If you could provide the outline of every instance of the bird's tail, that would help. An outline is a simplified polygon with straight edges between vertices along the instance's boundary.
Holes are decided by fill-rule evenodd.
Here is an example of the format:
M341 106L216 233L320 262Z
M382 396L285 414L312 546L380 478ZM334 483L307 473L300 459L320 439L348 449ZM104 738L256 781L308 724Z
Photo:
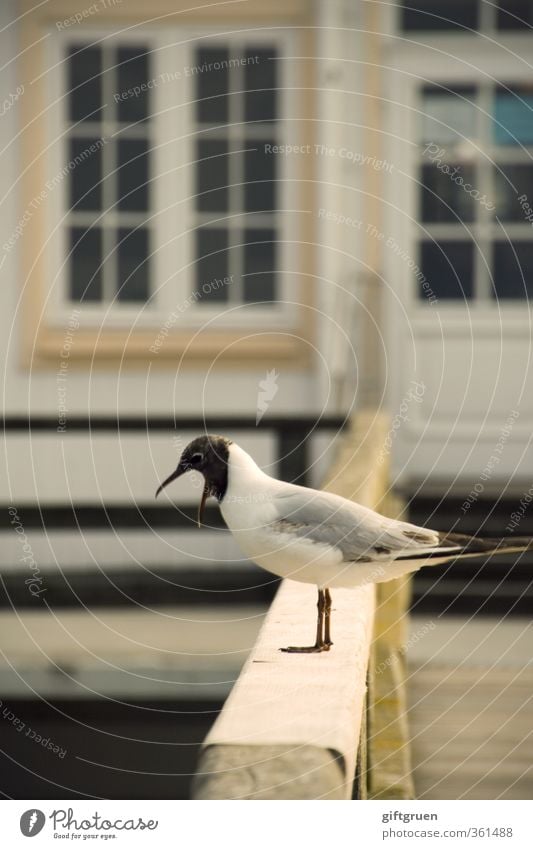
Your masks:
M533 539L525 537L483 538L453 533L441 533L439 537L441 551L450 548L450 559L463 559L467 557L475 557L497 555L506 555L523 552L529 550L533 551Z
M533 539L524 537L493 539L487 539L452 533L439 533L439 543L427 550L404 552L387 565L387 569L383 571L383 577L372 577L374 582L391 579L409 573L416 571L423 567L450 564L472 558L489 558L495 555L503 555L518 554L528 550L533 552Z

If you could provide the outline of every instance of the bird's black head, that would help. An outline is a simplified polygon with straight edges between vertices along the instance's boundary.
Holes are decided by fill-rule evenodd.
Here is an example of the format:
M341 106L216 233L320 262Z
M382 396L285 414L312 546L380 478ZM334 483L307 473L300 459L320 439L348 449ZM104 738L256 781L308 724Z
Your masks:
M156 492L156 496L170 483L189 471L198 471L203 475L205 483L198 515L198 522L200 526L206 498L210 495L214 496L220 501L224 496L227 488L228 478L228 465L230 440L220 436L212 435L203 435L190 442L183 451L176 469L159 487Z

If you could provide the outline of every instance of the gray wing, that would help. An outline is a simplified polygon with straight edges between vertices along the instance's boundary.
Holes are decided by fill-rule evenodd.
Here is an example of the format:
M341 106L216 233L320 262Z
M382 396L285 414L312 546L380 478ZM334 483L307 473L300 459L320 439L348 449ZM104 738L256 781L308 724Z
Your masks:
M294 486L290 494L276 496L274 504L278 515L270 527L280 532L288 532L316 543L324 543L339 549L347 562L367 562L375 560L389 560L401 557L418 556L440 551L447 553L461 547L454 542L444 541L439 533L407 523L385 517L367 508L333 494Z

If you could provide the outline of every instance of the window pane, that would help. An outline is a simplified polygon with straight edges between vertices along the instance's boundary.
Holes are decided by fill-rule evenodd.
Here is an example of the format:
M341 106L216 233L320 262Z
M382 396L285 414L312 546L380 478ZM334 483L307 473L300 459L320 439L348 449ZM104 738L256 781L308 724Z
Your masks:
M123 139L118 142L117 148L118 154L118 189L119 193L118 208L127 211L147 211L149 204L149 191L148 148L147 141L143 139Z
M117 102L117 112L118 120L122 122L134 122L146 119L150 111L149 101L150 97L150 89L138 92L134 91L135 87L140 87L149 81L149 62L147 46L136 46L134 47L122 47L117 50L117 77L118 89L116 93L119 98Z
M275 49L251 48L245 52L244 78L245 82L245 121L268 122L276 120L277 74L277 53Z
M529 86L508 86L508 90L501 88L496 91L495 95L493 128L494 140L497 144L508 145L533 145L533 88Z
M459 88L455 87L450 91L440 88L427 86L422 89L421 122L421 141L427 145L433 145L429 153L437 154L439 145L452 143L456 144L476 136L476 89L472 87Z
M146 301L149 296L149 264L148 260L149 246L148 230L144 228L133 229L121 228L117 232L118 252L118 286L117 297L119 301Z
M244 154L245 160L245 211L271 211L276 208L275 189L275 173L276 155L266 153L265 148L274 144L272 140L250 142L246 147L253 147Z
M98 47L87 47L78 44L71 47L68 54L68 108L70 121L77 122L83 120L99 121L101 117L102 105L102 50Z
M216 211L224 211L228 209L229 199L229 164L228 155L229 147L228 142L220 140L199 140L197 150L196 177L197 207L199 211L207 212Z
M493 244L493 271L494 275L493 288L493 296L498 299L529 299L533 297L533 243L529 241L516 241L511 243L499 241Z
M70 229L70 245L71 249L69 263L70 299L76 301L100 301L102 297L102 231L98 228L88 229L74 227Z
M446 30L462 28L477 29L479 25L478 20L478 0L405 0L405 4L401 10L401 25L403 30Z
M469 222L474 219L474 201L470 194L465 190L464 185L472 189L475 185L475 168L471 166L465 166L443 163L450 172L445 173L434 165L423 165L421 179L421 201L422 221L427 222L451 222L459 220Z
M533 24L533 2L530 0L505 0L498 4L497 28L501 30L506 30L529 29Z
M533 203L529 199L533 198L533 165L506 165L494 170L495 202L496 207L495 214L503 221L511 221L520 222L526 220L527 210L521 203Z
M244 302L273 301L276 297L276 272L275 231L271 229L245 229L245 238L243 288L243 298Z
M229 53L227 49L203 48L196 49L196 66L190 70L196 77L197 122L202 123L227 123L229 115L229 100L228 96L229 88Z
M223 281L229 274L228 248L229 244L228 233L225 229L207 228L199 228L196 232L196 252L197 260L196 264L197 276L196 286L199 297L199 302L226 302L229 298L229 289L227 285L223 285Z
M89 138L71 138L69 143L70 189L70 206L79 210L101 210L102 200L101 180L102 176L102 139L87 137Z
M421 246L421 269L437 299L468 299L472 297L473 291L473 244L469 242L449 241L438 243L425 241ZM424 290L420 287L419 298L425 298Z

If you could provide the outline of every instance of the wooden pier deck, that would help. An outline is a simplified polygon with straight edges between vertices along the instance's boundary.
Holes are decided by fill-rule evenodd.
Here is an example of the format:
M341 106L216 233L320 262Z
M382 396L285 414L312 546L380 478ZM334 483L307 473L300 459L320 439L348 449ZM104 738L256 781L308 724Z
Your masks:
M533 673L532 650L533 622L522 618L503 621L493 618L463 619L456 616L432 620L433 627L411 645L408 655L408 677L406 684L409 701L408 717L415 796L420 799L531 799L533 795L533 733L531 719L533 711ZM410 634L415 635L429 620L424 617L412 617Z

